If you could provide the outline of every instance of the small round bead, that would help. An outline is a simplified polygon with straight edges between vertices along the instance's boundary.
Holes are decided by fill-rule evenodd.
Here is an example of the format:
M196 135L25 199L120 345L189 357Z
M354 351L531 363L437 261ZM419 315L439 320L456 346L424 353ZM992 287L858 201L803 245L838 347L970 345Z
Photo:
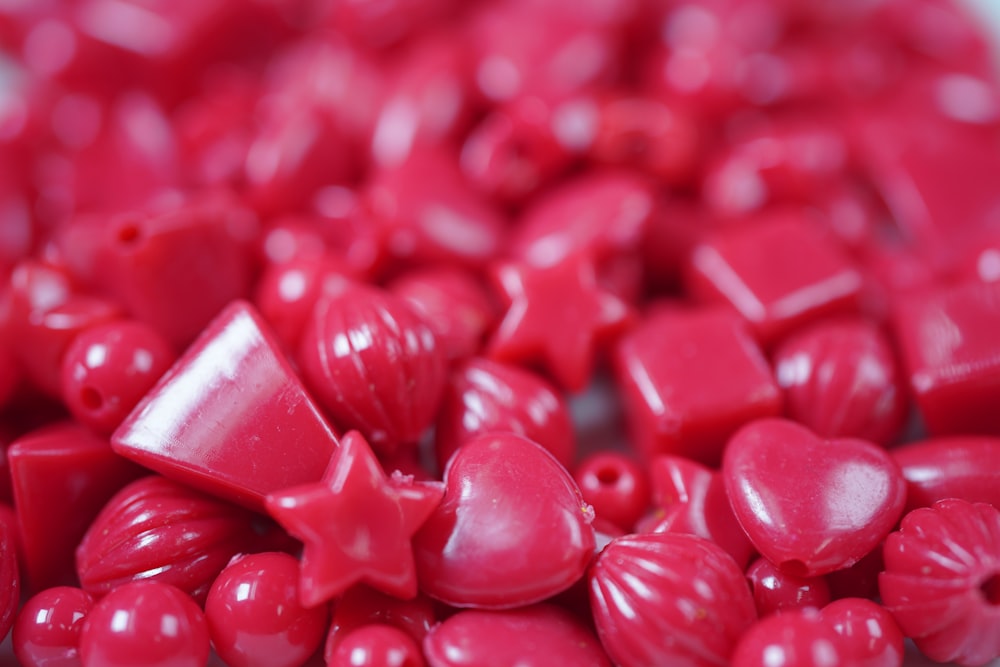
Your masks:
M578 465L574 473L574 477L583 495L584 500L594 507L595 515L613 523L626 530L630 530L646 511L651 499L650 483L642 467L635 461L623 453L611 451L601 451L588 457Z
M805 607L821 608L829 603L831 596L828 584L823 577L799 577L783 572L766 558L759 558L748 568L746 575L752 590L759 617L763 617L781 611Z
M117 321L91 327L78 335L69 346L63 359L61 379L62 396L66 405L77 420L96 431L109 434L119 425L146 393L166 371L175 359L175 353L166 339L148 325L134 321Z
M306 609L299 602L299 562L289 554L272 552L237 557L219 575L208 594L205 610L213 646L218 655L230 667L299 667L313 654L324 638L328 613L325 605Z
M24 667L38 667L79 664L78 649L80 634L84 621L94 604L93 597L81 589L67 586L45 589L29 599L22 609L14 625L12 642L15 655Z
M420 648L409 634L395 627L381 624L370 624L352 631L342 638L336 649L327 661L327 667L422 667L426 664Z
M190 597L175 587L155 582L135 582L119 587L97 602L85 619L81 632L79 651L83 667L205 667L209 652L209 635L204 613Z

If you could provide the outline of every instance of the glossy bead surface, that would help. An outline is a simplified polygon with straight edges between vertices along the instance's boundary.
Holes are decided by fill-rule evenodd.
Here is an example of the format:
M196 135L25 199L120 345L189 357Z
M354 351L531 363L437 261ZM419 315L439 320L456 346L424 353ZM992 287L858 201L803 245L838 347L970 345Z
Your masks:
M300 606L298 589L299 563L294 557L283 553L266 552L238 556L226 566L212 584L205 603L205 613L214 650L229 667L298 667L306 662L323 640L328 614L324 605L308 609Z
M629 531L646 510L650 502L651 494L646 471L633 459L619 452L607 451L593 454L581 461L574 469L574 478L583 495L584 501L592 505L596 516Z
M735 434L726 448L722 470L727 492L737 518L758 551L785 572L799 576L814 576L852 565L874 548L890 531L902 513L905 501L905 482L898 467L886 451L871 443L857 439L823 440L804 427L785 420L768 419L752 422Z
M18 537L15 533L15 526L12 522L0 522L0 585L2 589L0 596L0 638L6 638L15 621L18 611L21 595L21 576L19 564L18 543Z
M378 624L369 624L347 632L326 660L327 667L422 667L426 665L419 645L410 635L393 626Z
M135 582L119 587L97 602L85 618L80 635L80 658L83 667L203 667L207 663L209 651L209 635L204 615L201 610L188 596L172 586L154 582Z
M1000 439L986 436L951 436L905 444L890 451L891 455L899 466L907 483L907 510L932 506L935 502L949 498L958 498L971 502L985 502L1000 507Z
M427 634L438 622L434 602L422 594L410 600L403 600L381 592L368 586L361 584L350 587L333 605L333 612L324 650L324 656L329 661L343 637L355 629L372 624L389 625L408 633L419 646Z
M711 310L690 312L669 310L651 315L620 341L615 350L614 363L617 384L621 389L631 438L645 456L676 453L710 465L718 465L726 439L743 424L757 418L779 416L781 409L781 395L764 356L739 319L728 313ZM663 354L668 349L678 350L673 354Z
M501 667L514 664L526 667L539 667L556 663L584 667L610 667L610 663L597 637L569 612L548 604L539 604L505 611L463 610L452 616L433 629L424 642L424 648L430 667Z
M570 467L576 450L574 433L566 400L545 378L528 370L476 357L458 364L453 370L442 399L435 432L435 453L439 469L443 470L448 460L464 442L478 435L494 431L509 431L523 436L546 448L563 466Z
M512 433L491 432L467 441L452 457L444 473L445 498L414 538L414 553L422 589L431 596L455 607L510 608L539 601L568 588L583 575L594 551L593 509L585 503L571 476L554 457L534 442Z
M107 501L121 488L142 474L142 469L114 453L107 440L78 425L66 423L51 426L29 433L13 443L7 451L26 567L25 577L28 590L37 591L50 586L73 583L75 579L73 551Z
M826 581L821 577L799 577L783 572L766 558L760 558L751 564L746 573L753 595L759 618L775 613L806 607L823 608L830 600L830 592Z
M995 352L995 342L991 333L996 323L1000 323L1000 283L970 283L917 294L898 303L894 320L901 355L910 386L928 432L932 435L973 433L982 434L1000 433L1000 421L992 399L992 388L1000 375L1000 361Z
M582 390L590 379L599 347L612 339L627 326L631 318L630 307L615 295L599 286L595 267L592 261L584 257L575 256L554 265L542 268L516 263L503 264L495 271L495 279L507 310L487 346L487 356L501 362L541 365L561 386L573 391ZM576 323L570 332L561 325L570 321ZM551 334L558 329L564 334L556 338Z
M299 593L303 607L313 607L339 595L356 582L366 583L391 595L407 599L417 595L417 576L411 539L440 503L445 491L441 482L418 482L397 473L387 475L361 433L352 430L344 436L319 482L277 491L267 497L266 510L291 534L304 542Z
M76 549L76 569L83 589L95 596L103 595L131 581L150 580L173 585L202 604L214 579L234 554L251 547L254 536L251 515L245 510L165 478L154 475L131 482L112 497L91 524Z
M739 641L733 653L731 663L732 667L839 667L853 664L840 647L839 635L820 616L815 608L772 615L751 626Z
M824 606L820 612L822 618L843 639L840 643L841 651L844 655L855 660L858 667L901 667L904 659L903 635L889 611L882 606L868 599L856 598L845 598Z
M184 483L260 511L266 494L296 484L318 481L336 445L336 438L284 355L281 346L254 309L246 302L234 302L221 313L142 401L112 436L112 447L123 456Z
M700 537L668 533L623 536L611 541L598 556L589 573L590 596L597 632L605 649L616 664L632 667L650 667L667 664L704 666L727 663L735 643L756 618L753 600L740 567L720 548Z
M101 433L110 433L120 424L145 394L166 371L175 359L174 351L167 341L149 326L138 322L120 321L89 328L76 337L67 349L62 362L62 396L64 402L78 421Z
M775 376L784 393L786 415L826 438L852 437L864 439L887 446L897 437L906 414L907 403L900 371L888 341L875 325L860 320L822 323L792 334L774 352Z
M883 604L893 615L904 635L913 638L921 652L932 660L967 665L983 665L1000 656L1000 607L998 603L998 573L1000 569L1000 511L988 504L946 498L931 507L916 509L905 516L898 531L889 535L884 548L885 570L879 577L879 587Z
M687 286L694 297L703 302L726 303L736 310L751 326L759 340L768 345L803 324L825 316L857 312L863 277L845 252L823 230L796 216L778 216L755 224L736 227L715 234L694 249L686 281ZM759 252L762 247L770 249L766 255ZM782 257L780 262L773 261L773 257Z
M27 601L21 610L14 625L12 642L14 653L24 667L76 667L80 665L78 645L84 619L94 605L93 597L77 587L54 587L39 592Z
M305 381L340 428L359 430L379 453L389 453L399 446L415 444L434 418L447 377L445 353L429 324L403 300L380 288L356 285L338 295L324 298L318 302L303 334L298 357Z

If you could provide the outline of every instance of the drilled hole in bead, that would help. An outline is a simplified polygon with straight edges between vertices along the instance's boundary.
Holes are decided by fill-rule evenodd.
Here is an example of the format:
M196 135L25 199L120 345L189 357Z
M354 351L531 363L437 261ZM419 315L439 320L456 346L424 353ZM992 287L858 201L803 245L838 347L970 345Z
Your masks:
M992 605L1000 605L1000 573L993 575L981 584L980 590L986 601Z
M103 398L98 390L90 386L81 388L80 399L83 406L89 410L99 410L103 405Z
M609 486L614 485L620 480L620 471L616 468L608 466L598 469L596 473L597 480L603 485L607 485Z
M119 228L117 235L119 241L125 245L133 245L140 239L141 233L137 224L126 224Z
M794 577L801 578L805 578L809 576L809 570L805 563L797 559L793 559L779 564L779 569L785 574Z

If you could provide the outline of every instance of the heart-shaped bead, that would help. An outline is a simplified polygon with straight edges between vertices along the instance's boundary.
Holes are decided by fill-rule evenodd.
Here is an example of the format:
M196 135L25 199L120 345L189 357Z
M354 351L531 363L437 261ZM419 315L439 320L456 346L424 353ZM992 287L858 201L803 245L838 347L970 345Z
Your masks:
M585 503L573 479L551 454L529 439L507 432L492 432L468 440L451 459L444 473L445 498L412 541L420 586L430 596L459 607L508 608L538 602L568 588L583 575L595 549L592 508Z
M903 510L905 499L905 483L900 469L885 450L867 441L856 439L822 440L806 428L787 420L767 419L752 422L736 433L727 445L722 468L728 495L738 520L759 552L787 572L799 576L815 576L850 566L867 554L889 533Z

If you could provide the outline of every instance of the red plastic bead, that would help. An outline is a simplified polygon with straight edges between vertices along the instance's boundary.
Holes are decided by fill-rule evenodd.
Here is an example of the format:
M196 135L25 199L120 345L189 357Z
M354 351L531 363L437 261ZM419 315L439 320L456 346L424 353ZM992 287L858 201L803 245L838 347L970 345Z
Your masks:
M67 349L62 362L62 395L64 403L77 420L98 432L109 434L120 424L145 394L166 371L175 360L175 353L167 341L158 333L147 325L138 322L120 321L89 328L76 337Z
M142 474L143 470L114 453L107 440L78 425L65 423L51 426L27 434L13 443L7 451L13 484L15 502L25 560L27 590L36 591L55 585L75 583L73 551L107 501L121 488Z
M367 586L361 584L350 587L333 605L333 613L323 655L329 661L343 637L355 629L372 624L389 625L407 632L419 646L431 628L438 623L434 603L428 598L421 594L411 600L403 600L380 592Z
M18 543L18 538L15 532L15 524L3 520L0 524L0 585L3 591L0 597L0 638L5 638L13 625L17 614L21 595L21 576L19 564Z
M746 573L753 594L758 616L763 617L775 613L806 607L823 608L830 600L830 592L827 582L821 577L800 577L784 572L765 558L760 558L752 564Z
M299 592L303 606L312 607L341 594L351 585L362 582L401 598L413 598L417 593L417 575L411 538L435 510L444 495L444 486L438 482L418 482L398 474L387 476L361 433L350 431L344 436L319 482L278 491L268 496L266 504L268 512L293 535L305 543Z
M822 608L820 614L823 620L832 627L842 640L840 644L841 651L848 659L853 658L858 667L901 667L904 659L903 635L891 614L882 606L868 599L846 598L834 602Z
M304 664L320 645L325 634L328 615L326 607L303 608L299 601L299 563L294 557L283 553L265 552L236 557L219 575L212 585L205 603L205 613L214 650L229 667L298 667Z
M913 639L923 654L936 662L954 662L961 665L983 665L1000 656L1000 592L1000 510L985 503L972 503L957 499L945 499L930 507L914 510L904 517L899 530L888 536L884 550L885 570L879 577L879 587L883 603L890 611L904 634Z
M750 225L733 227L716 233L693 250L686 283L693 296L703 302L726 303L735 309L750 325L759 339L766 344L772 343L804 324L830 315L851 314L857 311L863 281L861 274L832 236L800 216L782 214ZM760 248L768 248L768 253L761 253Z
M317 304L303 334L298 357L305 381L340 428L358 430L379 453L390 453L400 445L415 445L434 418L448 376L445 354L430 325L403 300L384 290L370 286L352 285L341 294L321 299Z
M569 612L548 604L538 604L505 611L462 610L434 628L424 641L424 648L430 667L502 667L515 664L527 667L560 664L582 667L610 667L610 662L596 636Z
M900 518L905 502L905 482L898 467L886 451L867 441L847 439L825 441L798 424L783 420L769 419L752 422L735 434L727 446L722 469L727 492L738 520L759 552L789 575L814 576L852 565L878 545Z
M133 582L117 588L95 604L85 619L81 630L79 651L82 667L205 667L209 652L209 633L203 612L191 598L172 586L155 582Z
M581 391L590 380L600 346L609 342L630 323L632 314L628 305L612 293L600 287L593 261L581 256L573 256L560 263L542 268L518 263L503 264L495 271L495 279L506 306L506 312L488 344L487 355L496 361L542 365L559 384L572 391ZM575 322L571 330L563 328L565 322ZM557 338L551 334L558 329L563 334Z
M566 469L550 454L534 442L512 433L497 432L482 434L466 442L451 459L444 473L445 498L414 538L414 550L421 587L429 596L458 607L509 608L537 602L567 589L583 575L594 552L593 509L583 501L581 494Z
M80 589L72 587L53 587L40 592L28 600L21 609L14 626L12 642L14 653L23 667L76 667L80 665L78 644L83 623L94 604L93 596Z
M335 650L325 658L327 667L425 667L426 663L419 645L410 635L393 626L378 624L369 624L347 632L338 643Z
M76 549L76 567L82 589L98 597L132 581L154 581L175 586L202 604L214 579L234 555L252 546L255 537L251 515L244 509L206 495L165 478L154 475L132 482L112 497L91 524Z
M679 454L714 466L720 461L723 447L730 435L746 422L759 418L778 416L781 412L781 395L764 356L739 319L725 312L667 310L650 316L619 342L614 357L617 384L621 390L632 441L644 455ZM682 353L663 354L672 349Z
M286 358L280 344L251 306L244 302L235 302L218 316L113 434L112 445L119 454L192 486L260 511L265 496L270 492L319 479L338 441Z
M686 664L698 667L727 663L737 641L756 618L753 600L740 568L721 548L696 536L667 533L622 536L608 544L597 558L589 574L591 604L598 635L608 654L616 664L632 667L672 664Z
M907 510L930 506L940 500L957 498L970 502L985 502L1000 508L1000 439L983 436L954 436L906 444L890 451L891 455L901 469L907 484Z
M1000 358L996 354L995 339L991 332L1000 321L1000 283L968 283L915 294L898 302L894 320L901 355L910 386L928 432L933 435L973 433L984 434L1000 434L1000 416L995 409L992 389L1000 376Z
M449 459L465 442L478 435L494 431L509 431L524 436L545 448L567 469L574 459L576 447L573 429L565 399L548 381L528 370L480 358L470 358L454 368L442 399L435 434L434 449L439 469L443 470Z
M818 324L791 335L775 350L774 357L775 376L784 393L786 415L826 438L855 437L886 445L891 444L899 434L907 411L907 399L896 359L888 340L873 323L847 320Z
M818 611L812 608L772 615L761 620L748 629L736 645L730 664L734 667L845 667L856 664L850 660L837 633L820 615Z
M646 471L633 459L622 453L610 451L605 451L592 454L580 462L574 470L574 478L581 490L584 500L592 505L596 516L612 523L626 530L630 530L649 507L651 493Z

